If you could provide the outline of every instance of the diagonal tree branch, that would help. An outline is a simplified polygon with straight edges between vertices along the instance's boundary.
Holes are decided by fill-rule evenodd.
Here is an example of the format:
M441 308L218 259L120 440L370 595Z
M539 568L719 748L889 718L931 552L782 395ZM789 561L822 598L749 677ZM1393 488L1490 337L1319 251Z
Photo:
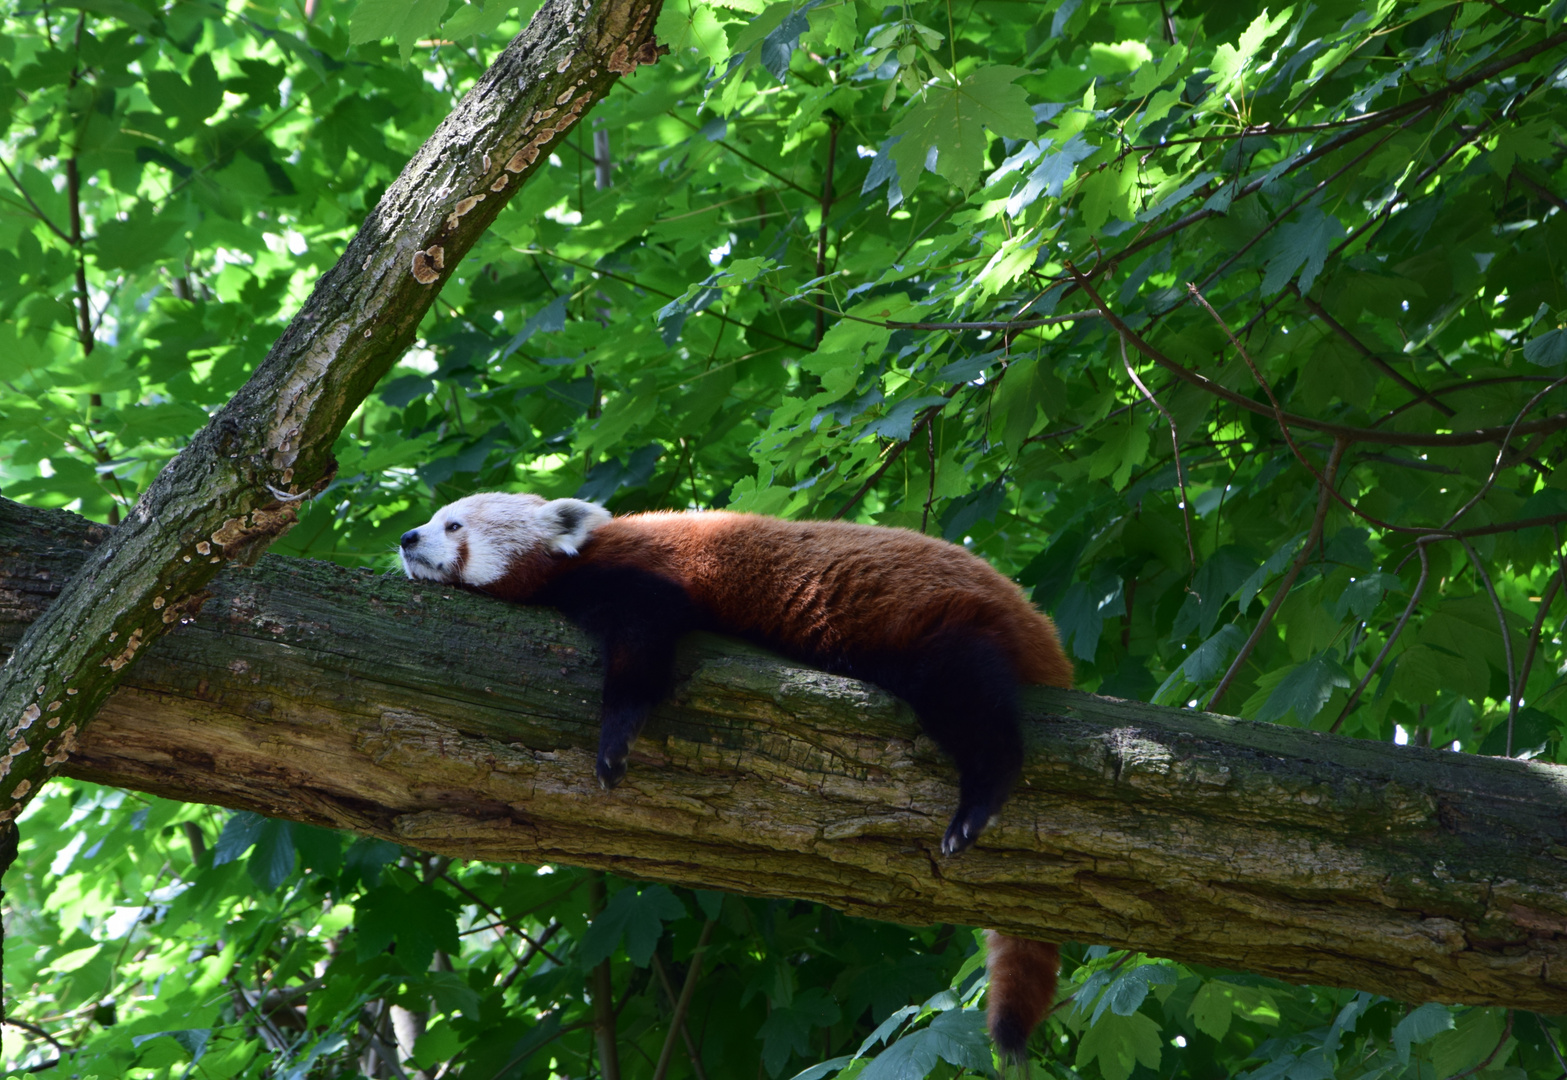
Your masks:
M409 345L440 287L534 169L619 78L660 55L652 34L660 0L550 0L441 124L370 214L338 263L325 274L249 382L159 475L130 513L34 625L0 673L0 747L0 870L10 863L15 843L14 819L41 784L68 759L81 733L142 648L199 609L211 581L225 563L247 564L293 524L298 500L324 488L334 474L333 442L363 398Z

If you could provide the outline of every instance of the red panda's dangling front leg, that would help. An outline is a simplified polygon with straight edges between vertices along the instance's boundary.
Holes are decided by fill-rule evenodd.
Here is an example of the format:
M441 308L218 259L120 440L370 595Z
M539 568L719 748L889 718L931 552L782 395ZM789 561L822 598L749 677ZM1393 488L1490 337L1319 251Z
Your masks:
M672 682L676 643L681 635L700 626L701 619L680 585L647 571L632 567L590 565L572 569L549 584L537 599L554 606L599 641L605 669L600 739L595 771L602 788L614 788L625 775L629 751L652 709L667 696Z
M1019 678L1004 649L988 633L973 627L958 626L940 630L896 653L884 654L867 664L851 665L851 673L875 682L910 703L924 731L953 759L959 774L959 803L942 840L942 855L953 856L969 848L1003 806L1021 774L1023 745L1020 727Z

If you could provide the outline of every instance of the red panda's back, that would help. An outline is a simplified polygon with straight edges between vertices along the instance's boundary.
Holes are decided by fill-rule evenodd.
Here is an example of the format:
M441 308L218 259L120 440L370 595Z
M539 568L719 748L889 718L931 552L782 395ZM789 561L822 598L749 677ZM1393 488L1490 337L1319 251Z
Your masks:
M1018 587L980 559L960 547L907 530L834 522L795 522L747 514L707 513L653 513L614 519L597 529L580 557L585 563L637 565L675 579L726 629L766 640L786 651L821 662L859 650L905 650L933 630L967 626L993 636L1013 658L1021 681L1070 687L1073 669L1061 649L1052 623L1031 605Z

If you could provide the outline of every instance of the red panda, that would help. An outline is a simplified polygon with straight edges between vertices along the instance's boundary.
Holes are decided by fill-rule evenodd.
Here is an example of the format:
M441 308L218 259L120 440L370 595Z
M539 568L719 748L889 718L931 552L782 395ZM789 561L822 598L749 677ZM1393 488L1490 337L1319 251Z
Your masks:
M999 811L1021 772L1020 684L1072 685L1073 672L1050 620L1036 610L1016 585L965 549L912 531L839 522L790 521L729 512L651 513L615 518L593 502L491 492L460 499L401 537L400 554L407 576L466 586L510 602L554 605L601 643L605 666L602 722L596 772L601 785L611 789L624 775L630 748L651 710L670 690L676 641L686 631L705 629L736 635L827 671L873 682L910 703L922 727L957 764L960 802L941 842L944 856L967 849ZM1058 968L1058 947L992 932L989 947L989 1027L998 1050L1011 1062L1024 1060L1027 1038L1052 1003Z

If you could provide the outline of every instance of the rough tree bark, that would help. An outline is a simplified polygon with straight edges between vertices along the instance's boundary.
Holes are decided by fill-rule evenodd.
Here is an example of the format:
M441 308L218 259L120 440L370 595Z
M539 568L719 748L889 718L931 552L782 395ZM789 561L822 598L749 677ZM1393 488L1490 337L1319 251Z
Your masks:
M592 777L600 672L594 649L555 613L323 563L266 557L253 569L225 569L199 617L139 656L65 770L74 776L374 835L452 856L603 867L636 878L814 901L880 919L989 925L1029 936L1104 943L1299 981L1353 986L1401 998L1567 1010L1567 768L1380 744L1061 691L1031 693L1025 782L978 847L954 860L937 856L942 828L956 797L953 771L897 702L867 685L798 668L719 638L696 637L682 650L680 686L638 742L626 782L604 794ZM0 649L9 648L105 534L82 519L0 502Z
M296 501L326 487L337 467L331 451L338 435L366 394L414 340L418 325L448 276L533 170L620 76L657 59L660 49L652 37L660 0L548 0L411 160L244 387L158 476L123 522L28 631L0 675L0 872L15 856L15 818L44 781L59 768L139 651L202 604L206 587L225 562L246 565L294 523Z

